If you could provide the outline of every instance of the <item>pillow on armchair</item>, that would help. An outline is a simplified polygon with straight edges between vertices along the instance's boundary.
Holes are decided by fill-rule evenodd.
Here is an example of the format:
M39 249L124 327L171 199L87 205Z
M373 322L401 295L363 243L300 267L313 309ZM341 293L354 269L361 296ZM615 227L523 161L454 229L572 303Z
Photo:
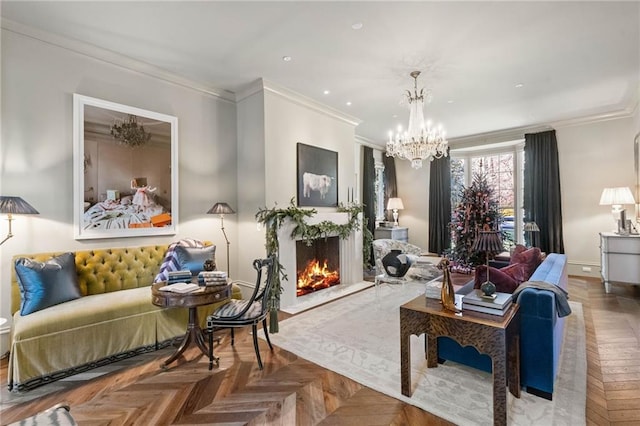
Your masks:
M536 247L531 248L526 250L515 254L511 256L510 264L522 264L526 265L526 279L527 281L542 261L542 257L540 249Z
M499 269L489 266L489 276L490 280L496 287L497 292L512 294L520 284L528 279L526 275L527 266L523 264L513 264L506 267ZM475 269L474 288L479 289L482 284L487 280L487 267L484 265L480 265Z

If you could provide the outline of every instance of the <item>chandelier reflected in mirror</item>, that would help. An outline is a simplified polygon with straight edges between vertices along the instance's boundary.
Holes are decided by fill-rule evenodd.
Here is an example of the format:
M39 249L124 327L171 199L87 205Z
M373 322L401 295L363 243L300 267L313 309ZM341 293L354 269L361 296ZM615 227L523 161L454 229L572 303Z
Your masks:
M143 125L137 123L137 116L133 115L129 115L127 120L122 120L111 126L110 133L119 143L131 147L137 147L145 144L151 139L151 133L146 132Z
M394 138L393 132L389 132L389 139L386 146L386 155L401 159L405 159L411 161L411 166L415 169L421 168L423 160L429 159L431 161L435 158L440 158L447 155L447 141L441 124L436 127L431 127L431 121L425 121L423 112L425 97L424 88L422 88L418 94L417 85L417 79L421 72L419 71L414 71L409 74L414 80L414 91L407 90L407 95L410 113L409 120L409 126L407 130L403 132L400 125Z

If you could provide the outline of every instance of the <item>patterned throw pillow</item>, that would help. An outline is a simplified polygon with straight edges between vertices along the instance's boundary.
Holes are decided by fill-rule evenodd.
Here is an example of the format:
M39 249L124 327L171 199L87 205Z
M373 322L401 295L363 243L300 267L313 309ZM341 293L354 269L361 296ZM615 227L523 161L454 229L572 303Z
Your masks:
M21 303L20 314L24 316L51 306L81 297L77 277L74 253L65 253L50 259L45 262L39 262L26 258L18 258L15 263L15 269L21 294Z
M179 266L179 270L187 270L191 271L192 276L195 276L204 270L204 262L207 260L215 260L215 254L216 246L214 245L203 247L187 247L178 245L174 249Z

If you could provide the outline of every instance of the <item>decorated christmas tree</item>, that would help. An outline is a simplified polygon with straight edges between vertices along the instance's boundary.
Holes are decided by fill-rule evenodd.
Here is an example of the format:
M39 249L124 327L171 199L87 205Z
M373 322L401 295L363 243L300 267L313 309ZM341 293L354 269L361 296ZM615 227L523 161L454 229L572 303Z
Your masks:
M458 198L459 202L455 207L452 214L452 221L449 225L452 237L452 247L448 254L452 262L451 270L458 272L470 273L474 267L485 262L485 252L473 252L472 247L477 235L478 231L488 228L496 231L500 218L500 214L497 201L485 175L475 174L472 183L469 187L462 187Z

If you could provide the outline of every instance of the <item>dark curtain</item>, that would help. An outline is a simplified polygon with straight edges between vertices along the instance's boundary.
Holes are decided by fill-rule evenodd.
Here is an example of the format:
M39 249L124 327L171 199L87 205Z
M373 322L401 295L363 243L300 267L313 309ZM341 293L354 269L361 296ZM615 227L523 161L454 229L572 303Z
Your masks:
M450 247L451 241L451 234L449 228L449 224L451 221L451 188L450 159L448 156L438 159L434 159L430 164L429 201L429 235L428 248L429 252L441 255L444 251Z
M559 171L558 151L555 130L531 134L525 134L525 144L524 153L525 157L524 172L524 201L525 221L535 221L541 232L533 232L534 245L547 253L564 253L561 200L561 187Z
M372 148L364 146L363 149L363 168L362 172L363 182L363 188L362 193L363 197L362 201L363 207L363 215L367 220L367 227L373 235L376 223L375 200L375 162Z
M391 211L387 211L386 208L389 198L393 198L397 197L396 171L394 157L389 157L385 154L383 154L384 176L384 189L385 193L384 202L385 216L385 220L390 221L392 220Z

